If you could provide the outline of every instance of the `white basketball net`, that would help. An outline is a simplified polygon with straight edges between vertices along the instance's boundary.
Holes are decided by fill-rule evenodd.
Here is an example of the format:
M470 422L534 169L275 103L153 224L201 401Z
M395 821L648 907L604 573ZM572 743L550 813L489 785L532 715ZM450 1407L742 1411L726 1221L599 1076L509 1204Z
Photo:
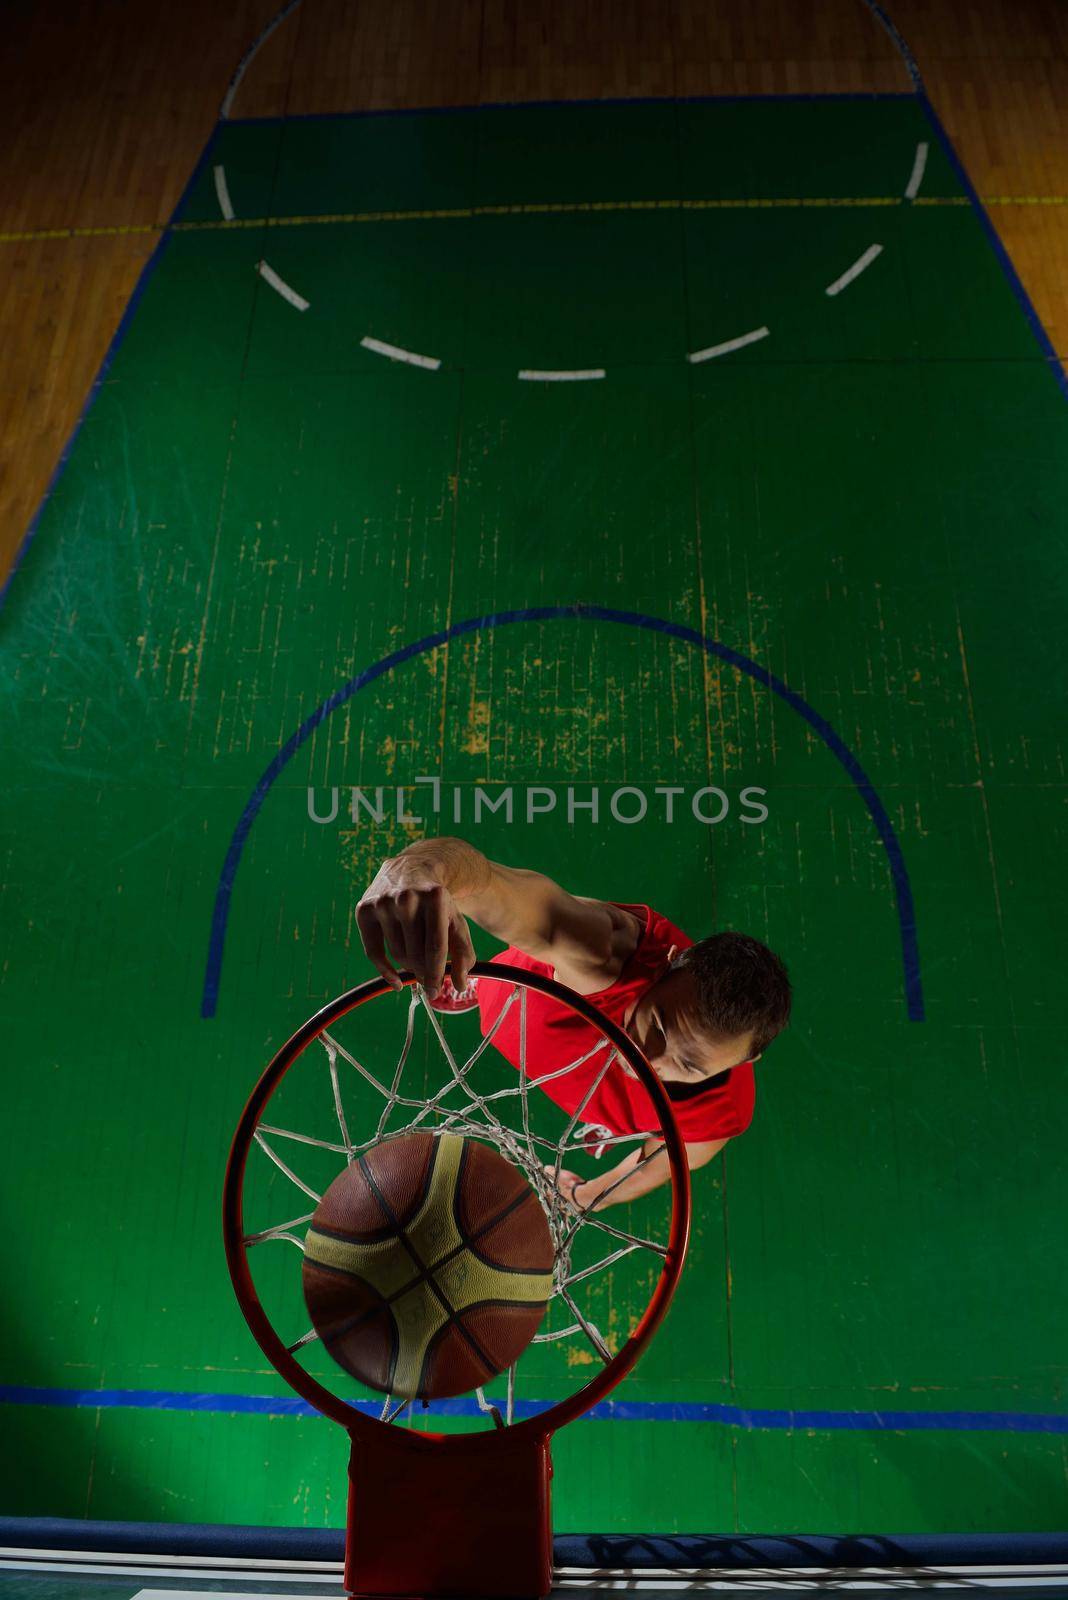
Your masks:
M601 1363L609 1362L613 1354L597 1326L584 1314L574 1295L576 1285L608 1270L635 1251L649 1251L664 1259L668 1246L613 1225L601 1215L564 1198L549 1170L563 1167L568 1156L587 1149L580 1130L581 1116L620 1053L604 1038L569 1064L533 1080L536 1089L577 1070L602 1051L605 1057L557 1140L532 1132L529 1100L532 1084L527 1072L527 987L515 983L492 1027L466 1059L459 1061L420 985L411 988L404 1039L397 1062L386 1080L326 1031L318 1036L324 1051L340 1138L327 1140L261 1121L254 1134L255 1142L280 1172L317 1206L321 1197L280 1155L271 1142L280 1140L332 1152L350 1164L383 1139L418 1131L437 1136L448 1133L490 1141L527 1177L548 1219L555 1255L550 1301L562 1301L571 1320L562 1328L534 1335L533 1344L579 1338L589 1342ZM519 1005L519 1067L515 1085L480 1094L471 1082L470 1072L492 1042L498 1029L514 1006ZM404 1081L420 1007L426 1012L447 1066L443 1084L429 1099L404 1093ZM343 1104L342 1079L349 1069L380 1095L383 1103L375 1130L368 1139L352 1139ZM304 1239L295 1231L311 1222L314 1210L244 1237L246 1248L283 1239L304 1252ZM592 1264L574 1270L571 1259L575 1240L584 1227L602 1233L607 1254ZM514 1421L516 1370L514 1364L507 1373L507 1397L503 1413L476 1388L477 1404L501 1427ZM645 1155L595 1199L602 1200L661 1153L663 1145ZM413 1401L386 1396L380 1420L394 1421L410 1410ZM604 1135L599 1146L645 1145L651 1134ZM320 1337L312 1328L288 1348L291 1355ZM517 1128L502 1119L508 1110L518 1110Z

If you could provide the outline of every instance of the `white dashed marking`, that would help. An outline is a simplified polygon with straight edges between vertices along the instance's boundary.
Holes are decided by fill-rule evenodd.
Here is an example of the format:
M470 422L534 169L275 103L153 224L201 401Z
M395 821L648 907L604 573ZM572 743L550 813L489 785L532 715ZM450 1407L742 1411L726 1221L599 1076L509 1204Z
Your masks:
M770 332L769 328L765 326L720 344L687 354L686 360L694 365L725 355L759 341L769 336Z
M415 353L366 335L361 340L361 344L364 348L393 360L416 366L428 370L437 371L441 365L440 359Z
M310 302L305 299L282 279L266 262L261 260L257 265L257 270L263 279L286 300L297 309L302 312L306 311L309 307Z
M929 149L928 143L922 142L917 145L912 172L905 193L905 198L911 201L915 198L923 181Z
M214 179L217 198L223 218L228 221L234 219L234 212L228 189L224 167L217 164L214 168Z
M880 244L873 244L836 280L826 288L826 295L835 296L855 280L881 253L884 247Z
M569 369L555 370L521 369L518 373L519 380L538 382L566 382L604 379L606 375L606 369L597 368L595 369Z

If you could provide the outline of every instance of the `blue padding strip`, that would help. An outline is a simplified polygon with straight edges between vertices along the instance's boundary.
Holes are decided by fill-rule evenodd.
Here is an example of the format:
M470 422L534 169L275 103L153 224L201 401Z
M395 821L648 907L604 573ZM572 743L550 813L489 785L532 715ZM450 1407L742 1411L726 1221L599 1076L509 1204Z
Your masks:
M812 1567L907 1567L1057 1564L1068 1561L1068 1534L1060 1533L980 1533L924 1535L697 1535L657 1536L612 1534L556 1536L553 1555L557 1566L628 1568L673 1567L713 1568Z
M0 1547L77 1551L276 1560L343 1561L345 1536L344 1529L266 1527L235 1525L144 1523L42 1517L32 1518L0 1517Z
M557 1567L651 1568L664 1567L724 1568L799 1567L907 1567L1060 1564L1068 1562L1068 1533L988 1533L957 1534L741 1535L646 1535L640 1534L556 1535L553 1556ZM0 1517L0 1547L268 1560L342 1562L345 1544L345 1530L193 1524L132 1523L73 1519Z

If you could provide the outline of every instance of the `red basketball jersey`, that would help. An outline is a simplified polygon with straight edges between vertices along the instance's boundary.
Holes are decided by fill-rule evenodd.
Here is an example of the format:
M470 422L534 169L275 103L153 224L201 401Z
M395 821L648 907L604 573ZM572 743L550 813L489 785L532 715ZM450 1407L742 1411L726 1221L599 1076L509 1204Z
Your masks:
M618 903L638 917L643 927L636 947L612 986L585 998L620 1026L632 1002L662 973L671 945L684 949L694 942L663 916L644 905ZM748 1127L753 1117L755 1086L752 1061L735 1066L726 1078L689 1098L672 1104L679 1130L687 1142L706 1142L738 1135ZM527 993L527 1074L534 1082L580 1058L597 1043L597 1029L550 997L530 989ZM626 1074L616 1060L582 1111L582 1124L614 1134L659 1132L659 1117L643 1085ZM607 1043L583 1065L543 1086L543 1091L568 1114L574 1112L604 1064ZM482 1033L489 1033L510 993L506 983L492 981L479 984L478 995ZM515 1068L520 1066L519 1005L516 1001L493 1037L493 1044ZM509 946L492 960L551 977L554 968Z

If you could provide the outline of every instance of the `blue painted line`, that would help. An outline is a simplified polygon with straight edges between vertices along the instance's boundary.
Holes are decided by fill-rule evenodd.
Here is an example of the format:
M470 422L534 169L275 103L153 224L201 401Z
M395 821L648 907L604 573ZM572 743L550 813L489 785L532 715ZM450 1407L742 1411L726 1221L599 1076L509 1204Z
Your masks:
M1013 293L1020 306L1046 362L1064 396L1068 400L1068 377L1056 350L1002 242L941 121L926 94L921 91L917 97L927 119L962 188L966 194Z
M134 318L151 279L155 273L172 238L172 226L186 203L205 166L216 137L217 129L212 132L154 249L141 271L133 292L92 383L75 424L65 444L33 517L18 547L6 579L0 587L0 608L2 608L12 584L34 540L46 507L65 468L84 424Z
M918 64L907 43L890 16L877 0L864 0L867 8L884 29L897 49L908 72L917 94L922 95L924 91L923 79Z
M998 1431L1068 1435L1068 1415L1006 1412L848 1411L749 1408L710 1403L606 1400L589 1410L587 1419L623 1422L710 1423L751 1431L947 1431L951 1432ZM299 1397L122 1389L93 1390L5 1385L0 1386L0 1404L61 1407L69 1409L133 1409L196 1413L315 1417L321 1414ZM416 1407L417 1413L436 1417L475 1418L481 1413L474 1397L460 1397ZM516 1414L520 1419L540 1414L556 1402L547 1399L516 1402ZM381 1409L381 1401L353 1401L354 1410L377 1416Z
M872 102L916 99L912 90L885 91L799 92L776 94L729 94L717 95L620 97L604 99L500 101L454 106L421 106L417 108L380 108L328 113L313 113L225 118L226 127L259 124L298 123L407 117L469 115L498 110L533 110L645 106L667 107L682 104L757 103L769 104L821 102Z
M214 156L220 133L225 124L219 121L210 135L173 211L165 226L169 232L175 223L180 220L194 194L196 188L209 164Z
M864 0L865 5L889 35L900 53L914 85L916 99L974 212L1029 325L1043 356L1064 396L1068 399L1068 375L1007 252L993 223L927 93L920 68L907 43L891 17L878 0Z
M751 1408L711 1404L612 1401L605 1407L598 1406L589 1414L621 1421L652 1420L670 1422L714 1422L746 1430L921 1431L1002 1431L1068 1434L1068 1416L1029 1413L869 1411L850 1412Z
M701 95L676 97L679 104L731 102L755 103L806 102L872 102L890 100L910 100L914 97L909 90L894 91L853 91L791 92L772 94L749 94Z
M207 967L201 1009L202 1017L212 1017L216 1009L226 928L233 885L246 840L256 817L275 780L295 754L327 716L369 683L414 656L444 643L453 633L449 630L405 647L384 658L350 681L321 704L299 727L264 771L243 811L228 847L214 901Z
M513 623L562 619L612 622L664 634L698 646L769 688L804 719L839 760L862 797L886 852L894 885L908 1019L924 1021L924 1005L914 903L903 852L887 812L861 764L829 724L804 699L760 664L690 627L646 615L586 604L512 610L464 619L388 655L340 687L304 721L269 764L256 785L233 832L221 870L214 902L201 1005L201 1017L210 1018L216 1014L230 902L244 846L256 817L278 775L326 717L369 683L398 665L465 634Z
M191 173L175 207L170 220L172 222L179 216L189 200L214 151L221 125L217 123L209 136L200 156Z

